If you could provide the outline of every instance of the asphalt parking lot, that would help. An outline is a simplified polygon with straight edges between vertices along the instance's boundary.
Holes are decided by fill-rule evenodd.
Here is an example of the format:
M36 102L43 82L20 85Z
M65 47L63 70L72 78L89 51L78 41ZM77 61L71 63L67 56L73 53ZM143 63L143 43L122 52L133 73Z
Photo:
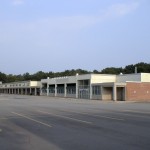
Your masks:
M116 150L150 150L150 103L140 103L118 102L107 102L88 100L70 99L35 96L7 95L0 95L0 150Z

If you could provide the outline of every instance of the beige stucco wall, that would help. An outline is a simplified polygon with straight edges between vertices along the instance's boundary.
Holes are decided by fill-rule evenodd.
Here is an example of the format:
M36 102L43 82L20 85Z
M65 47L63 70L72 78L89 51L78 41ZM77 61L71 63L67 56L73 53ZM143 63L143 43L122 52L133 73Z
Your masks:
M113 88L111 87L103 87L102 92L103 92L102 95L102 100L112 100L113 98L113 92L112 94Z
M150 82L150 73L142 73L141 76L141 82Z
M115 82L116 80L116 75L106 75L98 74L100 75L94 74L87 74L85 75L78 75L74 76L62 77L54 78L46 79L42 79L41 81L42 83L55 84L59 84L72 83L76 83L77 79L78 81L81 80L90 80L91 82L91 84L98 83L104 83L104 82L106 83L111 82Z
M98 83L105 83L112 82L116 82L116 75L92 75L91 80L91 84Z
M37 81L30 81L30 86L33 87L40 87L41 86L41 82Z

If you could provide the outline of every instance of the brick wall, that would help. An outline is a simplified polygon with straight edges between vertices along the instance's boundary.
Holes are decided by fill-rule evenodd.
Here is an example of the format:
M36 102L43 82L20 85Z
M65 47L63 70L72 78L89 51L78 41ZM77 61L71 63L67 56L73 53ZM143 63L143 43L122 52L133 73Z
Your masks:
M126 85L126 100L128 101L132 100L141 101L150 100L150 83L140 83L128 82Z

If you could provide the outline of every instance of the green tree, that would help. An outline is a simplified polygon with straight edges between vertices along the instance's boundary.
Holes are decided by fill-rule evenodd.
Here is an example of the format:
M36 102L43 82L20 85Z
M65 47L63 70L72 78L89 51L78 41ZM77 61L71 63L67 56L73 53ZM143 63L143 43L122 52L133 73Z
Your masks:
M122 71L126 74L130 74L135 72L135 65L131 64L132 65L125 66L124 71Z
M145 62L141 62L134 65L137 67L137 72L139 73L144 72L142 73L146 72L144 73L150 73L150 64L144 63Z
M7 82L7 78L6 74L5 74L1 72L0 73L0 81L3 81L1 82L6 83Z
M123 72L123 69L121 68L109 67L104 69L100 72L103 74L119 74Z
M25 73L22 75L24 80L26 81L31 80L31 76L28 72L26 73Z
M7 76L7 82L14 82L18 81L17 77L14 75L10 74L8 75Z
M31 78L33 79L31 80L35 80L40 81L42 79L44 79L48 77L48 73L46 73L42 71L38 71L37 73L33 74Z
M93 73L96 74L101 73L97 70L93 70Z

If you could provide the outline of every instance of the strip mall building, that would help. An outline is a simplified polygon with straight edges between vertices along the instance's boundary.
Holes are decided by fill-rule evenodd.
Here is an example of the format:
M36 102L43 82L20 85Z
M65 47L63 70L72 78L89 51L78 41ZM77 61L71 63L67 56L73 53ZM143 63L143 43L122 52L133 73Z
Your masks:
M130 101L141 101L150 100L150 73L139 73L137 74L128 74L122 75L124 74L116 75L96 74L92 74L80 75L63 77L53 78L42 79L41 82L33 81L28 81L13 83L9 83L1 84L0 87L0 93L11 94L21 94L28 95L32 93L32 95L38 95L40 92L40 95L44 96L73 98L84 99L106 100Z
M141 73L137 74L116 75L96 74L92 74L80 75L64 77L42 79L41 82L41 95L53 96L60 97L67 97L83 99L87 99L108 100L112 100L116 101L117 100L122 101L127 100L125 101L134 100L150 100L150 73Z
M28 95L39 95L40 93L41 82L37 81L22 81L20 82L15 82L0 84L0 93L7 94L13 94Z

